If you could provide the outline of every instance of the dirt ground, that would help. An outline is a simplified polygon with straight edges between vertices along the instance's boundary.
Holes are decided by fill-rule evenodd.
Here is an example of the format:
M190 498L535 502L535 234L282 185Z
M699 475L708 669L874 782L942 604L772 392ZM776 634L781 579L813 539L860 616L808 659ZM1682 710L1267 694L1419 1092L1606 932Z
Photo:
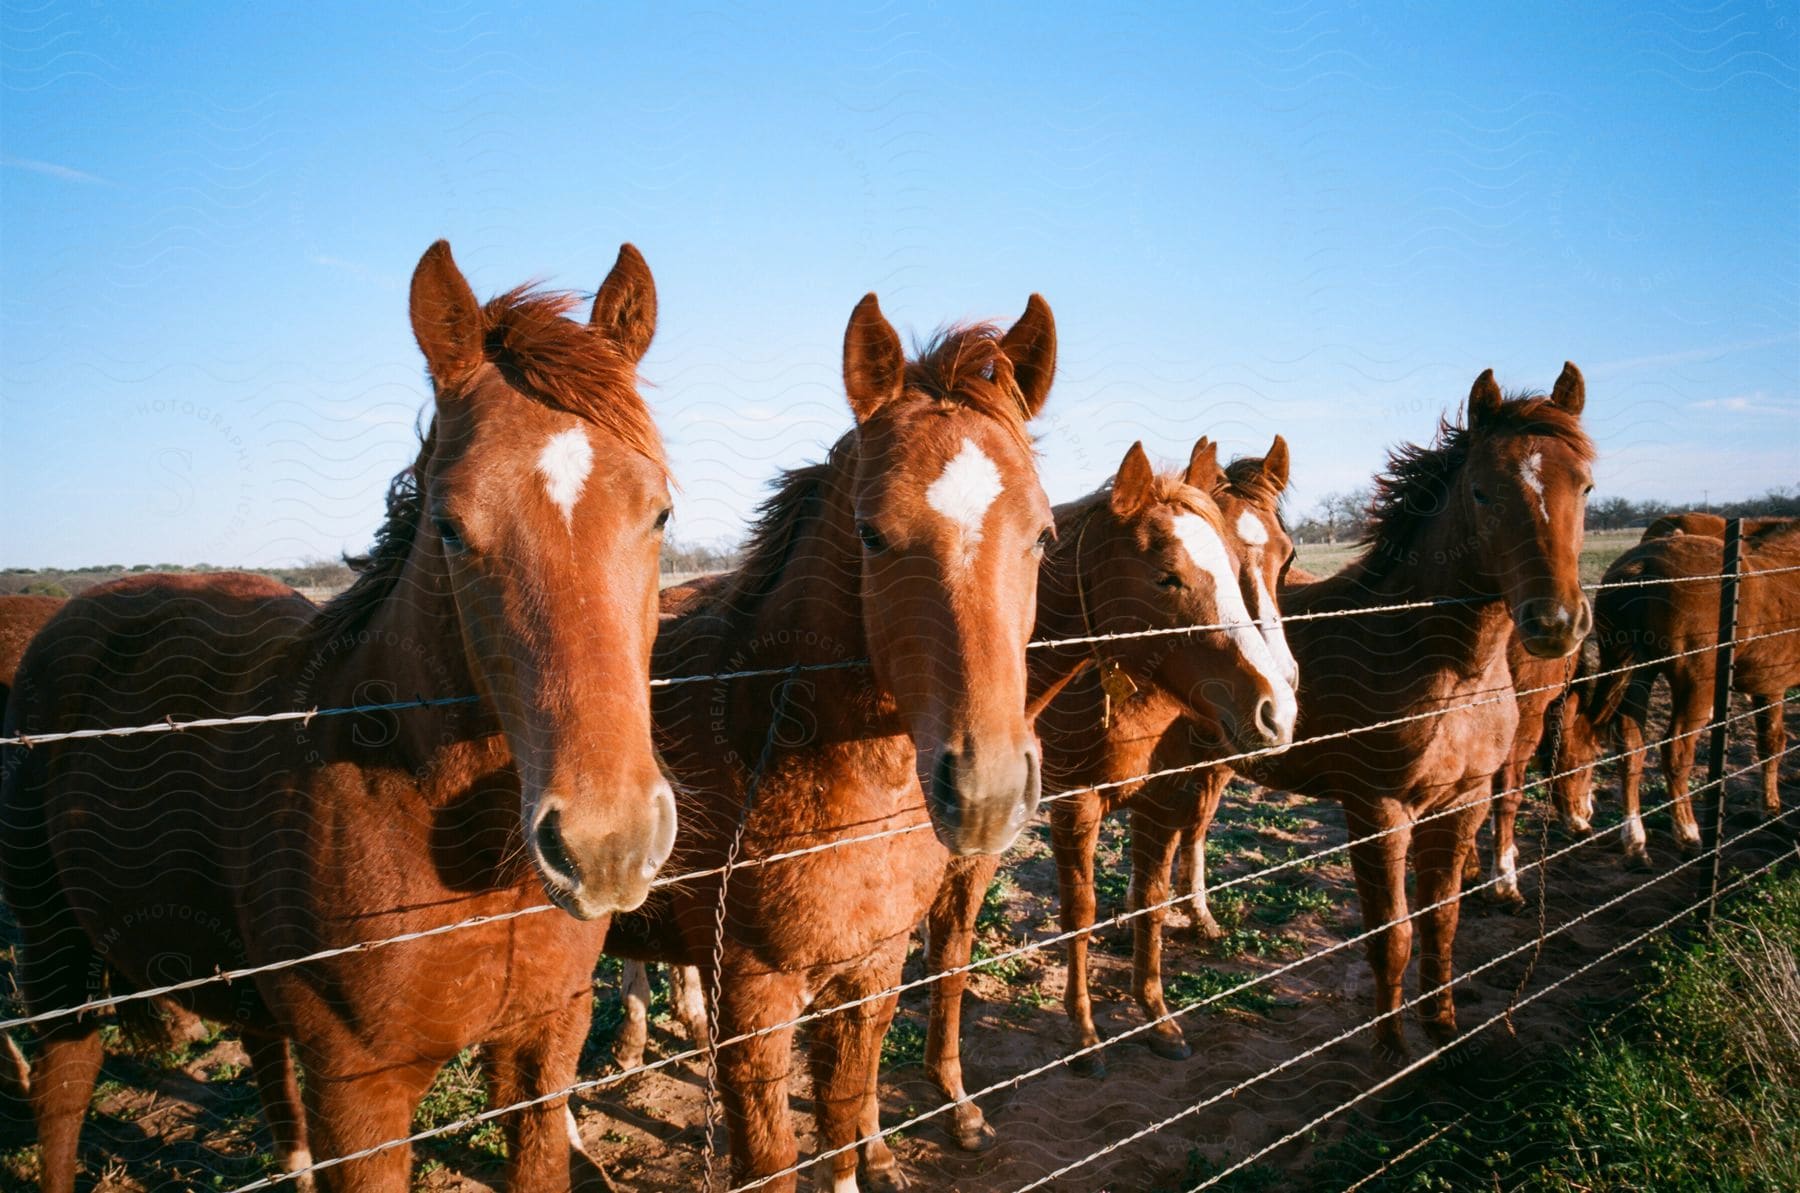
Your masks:
M891 1143L917 1187L963 1191L1012 1190L1309 1051L1369 1018L1373 988L1360 946L1345 947L1181 1019L1194 1056L1171 1063L1131 1038L1106 1049L1107 1077L1080 1077L1063 1066L978 1100L999 1139L981 1155L958 1151L941 1115L905 1131ZM84 1160L100 1191L231 1188L271 1172L270 1146L236 1040L212 1036L155 1059L132 1055L114 1041L84 1137ZM1262 1188L1299 1184L1319 1156L1331 1156L1338 1170L1368 1168L1478 1099L1529 1097L1532 1059L1572 1043L1640 988L1641 948L1568 983L1415 1075L1258 1161L1229 1187ZM1057 1189L1182 1190L1273 1142L1382 1077L1365 1030L1068 1173ZM1219 894L1213 906L1228 936L1203 943L1174 913L1164 974L1172 1008L1343 941L1361 928L1348 867L1341 853ZM647 1191L697 1187L706 1075L689 1061L594 1091L575 1102L584 1140L622 1188ZM976 975L964 1017L965 1078L971 1091L1055 1060L1074 1046L1061 1006L1065 975L1060 947ZM1467 1028L1503 1010L1516 993L1540 989L1704 894L1710 861L1669 876L1616 906L1459 986L1459 1016ZM1210 838L1209 875L1217 883L1345 840L1342 811L1334 804L1234 785ZM1603 799L1593 841L1550 864L1542 918L1549 929L1670 869L1678 860L1663 814L1649 818L1654 871L1631 872L1619 860L1616 805ZM983 914L982 956L1056 933L1055 874L1041 825L1017 847ZM906 995L883 1061L883 1123L889 1126L942 1103L921 1065L928 991ZM425 1143L416 1153L417 1188L475 1191L501 1178L499 1132L490 1126ZM1527 910L1509 915L1474 895L1465 904L1456 957L1460 974L1539 935L1538 869L1524 874ZM1097 1025L1107 1039L1144 1019L1130 995L1130 926L1100 932L1092 958ZM420 1113L420 1128L486 1107L472 1064L449 1068ZM1103 837L1098 868L1102 918L1123 911L1127 875L1125 829L1115 822ZM595 1025L581 1073L605 1073L620 1010L610 962L601 969ZM0 1186L31 1188L37 1160L28 1125L0 1123ZM1727 854L1726 871L1760 866L1797 848L1792 820L1755 834ZM1571 843L1531 805L1520 820L1521 865ZM1732 782L1728 834L1761 826L1752 773ZM659 997L652 1026L650 1060L688 1047ZM797 1058L791 1098L804 1152L811 1147L809 1083ZM1751 761L1743 722L1732 751L1735 767ZM1783 773L1790 808L1800 787L1791 769ZM1661 782L1652 769L1645 804L1660 800ZM1416 1052L1427 1046L1415 1023L1409 1035ZM923 972L916 947L905 976Z

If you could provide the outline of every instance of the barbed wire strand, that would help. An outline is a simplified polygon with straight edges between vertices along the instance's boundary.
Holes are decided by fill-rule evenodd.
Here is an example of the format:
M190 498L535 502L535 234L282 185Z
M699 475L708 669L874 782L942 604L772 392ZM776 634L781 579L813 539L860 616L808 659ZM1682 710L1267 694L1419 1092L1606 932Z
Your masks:
M1211 994L1126 1029L1109 1038L1068 1053L1043 1064L917 1114L893 1126L857 1139L839 1148L821 1152L800 1163L732 1189L729 1193L745 1193L789 1174L802 1171L808 1165L915 1126L947 1112L960 1105L1019 1084L1130 1039L1183 1016L1286 974L1364 941L1430 911L1453 904L1463 897L1498 884L1499 874L1434 903L1409 910L1405 916L1371 928L1248 979L1228 989ZM1597 832L1549 855L1518 867L1514 874L1523 874L1611 836L1624 826L1619 825ZM1685 868L1699 858L1711 856L1707 851L1648 881L1660 881L1667 873ZM1721 783L1756 768L1755 764L1721 777ZM1648 815L1673 804L1673 799L1650 809ZM1521 948L1533 947L1536 939L1528 943Z
M1295 1066L1371 1028L1386 1019L1399 1016L1459 984L1520 955L1538 948L1544 943L1714 855L1725 846L1766 831L1800 807L1729 838L1719 846L1688 859L1575 916L1551 929L1451 978L1388 1011L1383 1012L1246 1079L1232 1085L1157 1122L1148 1125L1037 1180L1017 1188L1013 1193L1026 1193L1173 1124L1227 1098L1234 1097L1266 1079ZM1515 997L1489 1023L1507 1020L1517 1009L1534 1001L1534 997ZM1785 854L1755 872L1760 873L1783 860Z
M555 905L547 902L505 912L477 916L426 929L324 949L303 956L229 970L151 988L92 999L78 1005L0 1020L0 1031L101 1010L123 1003L168 996L217 982L230 982L320 961L556 910ZM1311 738L1285 747L1269 747L1223 758L1182 765L1106 783L1073 788L1042 798L1041 805L1077 795L1191 772L1442 715L1503 700L1508 696L1537 694L1566 686L1552 684L1521 690L1506 689L1487 699L1457 704ZM732 868L750 869L846 846L929 829L928 821L736 861ZM1490 802L1502 795L1519 794L1558 779L1715 728L1710 722L1695 729L1616 754L1484 798ZM652 890L724 874L726 865L653 880ZM1716 649L1708 646L1606 671L1584 678L1599 678ZM1326 848L1319 857L1399 831L1400 825ZM1129 918L1178 903L1182 896L1125 916ZM1754 715L1755 709L1725 719L1727 725ZM1800 631L1800 626L1756 636L1771 637ZM1452 807L1419 819L1418 824L1458 809ZM1305 856L1282 864L1293 865L1311 859ZM1222 891L1238 879L1213 888ZM1101 923L1083 931L1109 926Z
M207 717L178 721L172 718L130 726L19 734L0 739L0 746L29 748L68 741L290 722L308 722L320 718L465 705L482 701L479 694L449 697L418 697L411 700L220 717ZM1025 649L1043 649L1261 627L1261 623L1253 619L1031 641ZM652 678L648 683L652 689L704 682L721 682L867 667L868 659L814 663L804 663L685 676ZM1492 597L1454 597L1284 615L1282 625L1346 617L1365 616L1421 609L1493 601ZM1713 580L1718 576L1656 578L1581 586L1586 591ZM1741 573L1741 577L1771 575L1800 570L1800 564L1786 567Z
M1410 910L1406 916L1370 929L1232 987L1179 1008L1164 1016L972 1093L958 1101L949 1101L896 1125L752 1183L734 1188L730 1193L740 1193L805 1168L809 1164L929 1120L962 1103L1017 1084L1086 1055L1104 1049L1160 1024L1282 975L1334 953L1497 882L1498 875L1435 904ZM276 1174L233 1189L229 1193L248 1193L290 1181L304 1174L367 1158L391 1149L458 1132L551 1101L584 1093L705 1055L707 1049L695 1047L622 1071L576 1082L561 1089L437 1125L339 1157L328 1158L292 1172ZM847 1004L734 1036L717 1044L720 1049L776 1031L785 1029L854 1004ZM1556 854L1518 867L1520 874L1616 833L1623 825L1602 830L1567 847ZM1704 852L1641 884L1635 891L1710 855ZM1721 783L1757 768L1759 762L1720 777ZM1648 816L1670 805L1672 800L1643 812ZM1747 832L1722 843L1717 849L1736 842ZM1694 789L1693 795L1713 785L1709 783ZM1772 819L1751 832L1767 829ZM1782 755L1800 748L1800 742Z

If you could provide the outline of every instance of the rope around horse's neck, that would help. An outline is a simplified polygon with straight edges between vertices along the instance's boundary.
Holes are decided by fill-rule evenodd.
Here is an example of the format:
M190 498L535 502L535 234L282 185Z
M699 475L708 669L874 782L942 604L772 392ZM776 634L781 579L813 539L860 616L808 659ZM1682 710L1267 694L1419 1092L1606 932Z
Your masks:
M702 1189L710 1193L714 1186L716 1151L714 1140L718 1114L718 1057L722 1023L719 1008L722 992L722 966L729 881L742 848L742 843L761 782L772 758L777 732L787 709L792 683L800 668L797 663L783 676L774 710L759 756L748 780L737 823L730 841L721 872L714 916L714 938L707 996L709 1021L712 1026L705 1043L706 1073Z

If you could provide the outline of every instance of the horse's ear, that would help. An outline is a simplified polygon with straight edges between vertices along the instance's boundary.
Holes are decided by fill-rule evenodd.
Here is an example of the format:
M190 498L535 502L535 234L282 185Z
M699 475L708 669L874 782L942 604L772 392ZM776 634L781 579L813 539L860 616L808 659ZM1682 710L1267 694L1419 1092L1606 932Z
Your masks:
M1552 403L1570 414L1578 416L1582 413L1585 403L1585 384L1582 372L1571 362L1565 362L1564 367L1553 389L1551 397Z
M410 296L410 315L415 337L425 357L431 374L438 385L454 384L483 360L483 331L481 310L469 285L455 263L448 242L440 239L424 252L412 278Z
M1470 392L1468 403L1469 425L1477 425L1498 412L1503 404L1503 396L1494 376L1493 370L1489 367L1477 378Z
M1145 509L1154 498L1155 474L1141 441L1133 444L1124 458L1115 478L1110 497L1110 508L1120 518L1130 518Z
M655 334L657 315L657 299L653 277L641 253L631 243L623 243L620 248L615 264L596 294L589 323L613 340L632 363L641 362Z
M1290 464L1289 449L1283 436L1276 434L1264 459L1263 470L1267 482L1278 492L1284 492L1288 484L1290 473Z
M1186 485L1210 494L1223 479L1223 473L1219 466L1217 456L1217 445L1207 437L1203 436L1194 444L1183 480Z
M1027 419L1035 418L1041 410L1050 392L1056 366L1057 344L1054 318L1048 305L1041 295L1035 293L1030 296L1024 313L1002 338L1001 348L1012 364L1014 377L1023 397Z
M869 293L857 304L845 332L843 366L845 390L857 423L863 423L885 404L899 397L903 389L905 361L900 339L881 311L875 293Z

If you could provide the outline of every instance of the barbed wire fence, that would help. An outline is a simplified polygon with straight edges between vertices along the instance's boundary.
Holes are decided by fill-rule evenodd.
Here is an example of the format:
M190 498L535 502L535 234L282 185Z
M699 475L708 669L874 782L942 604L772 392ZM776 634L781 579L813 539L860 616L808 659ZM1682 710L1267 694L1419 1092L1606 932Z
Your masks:
M1718 897L1742 888L1757 876L1789 861L1791 853L1781 853L1759 868L1722 884L1722 861L1727 850L1790 820L1800 808L1784 812L1751 830L1724 837L1724 790L1728 781L1767 764L1775 765L1800 746L1786 748L1773 760L1759 760L1735 770L1725 771L1724 754L1730 726L1756 713L1728 714L1732 651L1753 642L1799 632L1800 625L1745 633L1721 612L1721 634L1713 643L1581 677L1587 680L1658 667L1699 654L1714 654L1718 685L1712 718L1705 725L1633 747L1481 797L1476 803L1492 803L1506 796L1525 794L1563 778L1704 733L1712 735L1713 748L1708 780L1686 794L1690 800L1710 790L1716 793L1716 810L1710 832L1711 844L1702 851L1553 927L1541 922L1534 938L1456 975L1438 989L1424 991L1395 1010L1358 1023L1324 1041L1163 1118L1145 1125L1017 1188L1021 1193L1073 1174L1134 1143L1192 1117L1223 1100L1236 1096L1375 1026L1384 1019L1404 1012L1525 952L1542 949L1543 944L1706 861L1713 863L1707 895L1628 941L1530 993L1522 992L1502 1012L1485 1020L1298 1128L1215 1174L1196 1188L1208 1188L1280 1147L1300 1137L1458 1047L1533 1002L1700 911L1716 905ZM1085 927L1058 933L908 981L870 995L807 1012L791 1020L677 1052L615 1072L582 1079L562 1089L439 1124L348 1155L325 1158L295 1172L275 1173L239 1186L231 1193L239 1193L286 1184L305 1174L314 1173L398 1147L407 1146L468 1130L537 1105L604 1089L636 1077L690 1061L704 1060L722 1050L774 1032L788 1030L882 999L916 990L951 977L1005 964L1184 903L1191 895L1183 893L1157 903L1130 909ZM955 1102L945 1102L836 1149L817 1151L802 1163L734 1187L731 1193L745 1193L800 1171L834 1155L903 1132L954 1110L958 1106L1015 1087L1171 1022L1285 976L1462 897L1494 886L1503 879L1497 874L1439 902L1410 910L1405 917L1364 930L1220 990L1171 1008L1165 1015L1136 1024L1106 1039L990 1083ZM557 910L546 902L500 914L472 917L424 930L380 938L181 981L154 988L117 993L68 1007L52 1008L0 1020L0 1031L31 1027L66 1017L99 1012L127 1002L163 997L213 983L242 981L266 973L353 953L392 946L473 927ZM164 721L134 726L91 728L0 737L0 747L32 748L104 737L195 731L259 724L308 723L314 718L440 707L475 702L479 697L459 696L280 712L240 717ZM772 865L797 857L930 828L925 822L877 832L847 836L807 847L732 861L724 865L656 879L655 886L664 887L729 873L730 869ZM1270 878L1289 870L1310 865L1386 835L1415 827L1407 824L1290 857L1210 886L1211 895ZM1306 745L1365 733L1481 705L1564 688L1560 683L1515 691L1511 689L1294 743ZM1252 759L1290 746L1250 751L1045 795L1045 804L1082 793L1115 788ZM833 670L867 665L864 660L775 667L655 679L652 685L665 686L698 682L722 682L747 678L789 677L807 670ZM1054 649L1139 638L1187 635L1239 627L1236 622L1034 641L1028 649ZM1620 833L1623 824L1602 830L1517 867L1515 874L1546 869L1550 864ZM1338 610L1283 618L1284 623L1412 610L1457 603L1455 599L1406 602L1370 609ZM1743 575L1772 575L1800 570L1800 566L1739 572L1736 551L1728 550L1722 589L1734 595ZM1587 591L1691 582L1720 582L1720 576L1660 578L1586 585ZM1421 818L1420 822L1462 812L1468 802ZM1646 817L1668 808L1676 802L1673 798L1641 811ZM1736 521L1729 528L1735 546ZM1548 877L1539 875L1540 891ZM1388 1163L1398 1163L1404 1156L1395 1156Z

